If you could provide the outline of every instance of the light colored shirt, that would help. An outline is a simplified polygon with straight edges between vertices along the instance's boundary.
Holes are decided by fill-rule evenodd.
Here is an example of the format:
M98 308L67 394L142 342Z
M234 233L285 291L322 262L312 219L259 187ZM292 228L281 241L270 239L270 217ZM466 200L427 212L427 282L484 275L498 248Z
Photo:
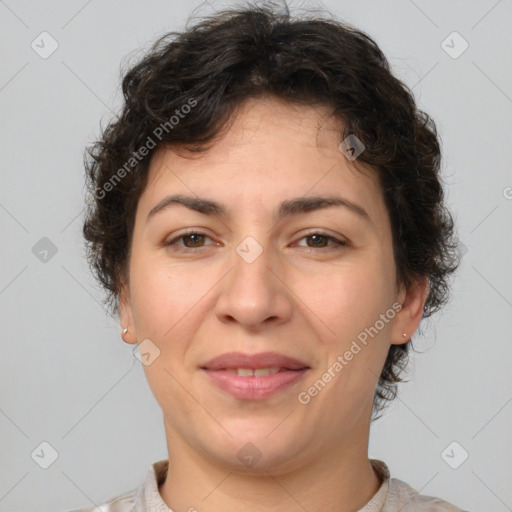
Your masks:
M420 494L406 483L396 478L390 478L390 473L386 464L382 461L375 459L370 459L371 464L382 482L380 488L367 504L356 512L464 512L463 510L441 499ZM159 486L165 481L168 465L168 459L153 463L150 467L145 480L139 487L118 496L98 507L76 510L71 512L173 512L163 500L159 492Z

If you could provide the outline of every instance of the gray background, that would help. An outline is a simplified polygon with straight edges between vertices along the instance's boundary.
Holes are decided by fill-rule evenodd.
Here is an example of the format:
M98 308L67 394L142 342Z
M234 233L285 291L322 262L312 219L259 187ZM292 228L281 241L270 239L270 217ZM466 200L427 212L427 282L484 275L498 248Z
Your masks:
M0 510L54 512L95 505L141 484L151 463L167 457L162 414L147 385L141 365L132 353L133 347L122 342L118 323L107 316L101 304L101 292L88 270L82 249L83 185L82 152L120 104L120 64L127 66L161 33L183 28L188 15L202 3L158 0L131 2L89 0L35 2L0 0L0 43L3 51L0 72L1 144L0 205L1 247L0 284L1 345L0 372ZM512 511L512 444L510 437L512 418L511 333L512 323L512 175L511 170L512 61L512 0L450 1L325 1L332 13L371 34L388 57L395 73L412 87L420 106L436 119L443 143L447 197L458 224L464 257L453 287L453 299L444 311L422 325L423 336L416 337L415 348L424 353L414 355L409 378L388 413L371 427L370 456L386 460L393 476L404 480L424 494L439 496L467 510ZM30 45L46 30L60 45L53 54L44 60ZM457 59L447 54L441 43L455 30L470 44ZM47 469L41 468L52 452L40 442L50 443L59 456ZM51 240L58 252L45 254L43 236ZM460 462L464 450L470 455L456 470L446 464ZM460 40L449 41L452 53L461 49ZM441 453L454 441L460 444L445 456ZM204 2L197 13L213 12ZM212 2L217 8L229 4Z

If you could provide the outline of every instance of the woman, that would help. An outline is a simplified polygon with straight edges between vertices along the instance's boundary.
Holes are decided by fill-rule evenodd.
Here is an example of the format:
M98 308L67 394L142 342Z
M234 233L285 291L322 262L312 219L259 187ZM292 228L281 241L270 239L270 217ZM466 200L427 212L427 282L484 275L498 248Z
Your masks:
M121 320L123 341L135 345L151 389L163 412L169 458L152 464L144 484L102 505L105 511L222 511L460 511L455 505L419 494L405 482L391 478L385 462L368 458L369 425L394 397L412 337L421 322L447 301L449 276L458 266L453 220L445 207L439 173L440 147L434 121L416 107L412 94L390 71L388 63L375 42L362 32L329 18L295 19L271 7L250 7L220 13L179 34L165 35L123 79L124 105L119 119L111 123L91 151L87 167L89 189L93 197L84 226L90 264L107 293L112 313Z

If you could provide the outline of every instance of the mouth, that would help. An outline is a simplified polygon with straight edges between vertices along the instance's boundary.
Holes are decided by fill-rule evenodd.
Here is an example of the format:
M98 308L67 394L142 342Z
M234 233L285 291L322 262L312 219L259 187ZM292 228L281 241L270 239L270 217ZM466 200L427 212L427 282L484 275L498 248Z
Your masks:
M242 369L242 376L244 370L250 370L254 371L261 370L268 370L272 373L277 373L282 370L299 370L310 367L306 363L295 358L274 352L265 352L254 354L249 354L238 352L231 352L222 354L204 363L201 367L202 369L215 371L222 370L233 370L237 372Z
M224 354L213 359L204 364L199 368L208 376L209 381L226 393L240 400L263 400L287 389L300 381L311 368L306 364L294 358L271 352L250 355L239 353Z
M269 368L226 368L218 370L211 370L214 371L224 371L242 377L261 377L271 375L282 372L293 371L301 371L288 368L271 367ZM306 367L301 369L307 369Z

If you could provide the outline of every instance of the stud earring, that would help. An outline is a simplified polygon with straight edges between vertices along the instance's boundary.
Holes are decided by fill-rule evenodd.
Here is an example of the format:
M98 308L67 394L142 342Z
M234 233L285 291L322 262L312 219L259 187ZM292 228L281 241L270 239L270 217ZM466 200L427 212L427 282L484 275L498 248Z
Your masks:
M404 335L402 336L407 337L407 334L405 333L402 334Z
M127 333L128 329L129 328L125 328L123 331L123 335L125 335Z

